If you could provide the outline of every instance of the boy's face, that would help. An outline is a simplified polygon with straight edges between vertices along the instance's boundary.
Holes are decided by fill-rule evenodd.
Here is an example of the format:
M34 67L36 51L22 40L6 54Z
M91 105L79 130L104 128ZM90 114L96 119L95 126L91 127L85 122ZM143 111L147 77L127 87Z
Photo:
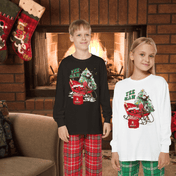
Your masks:
M89 29L83 28L83 26L80 26L80 29L76 30L73 35L70 35L70 38L71 42L75 42L74 43L76 50L84 51L88 50L88 47L90 43L91 39L91 30Z

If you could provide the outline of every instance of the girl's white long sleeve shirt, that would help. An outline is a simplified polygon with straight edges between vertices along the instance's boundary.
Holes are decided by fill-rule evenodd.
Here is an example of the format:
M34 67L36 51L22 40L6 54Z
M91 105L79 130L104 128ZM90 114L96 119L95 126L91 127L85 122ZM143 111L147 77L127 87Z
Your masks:
M127 78L117 83L114 90L113 105L113 116L112 120L113 124L113 135L111 143L112 152L118 152L120 161L134 161L139 160L154 161L158 161L158 159L160 152L169 153L169 147L171 143L170 137L171 135L171 112L169 90L168 85L164 78L152 74L147 77L141 80L132 80L131 78Z

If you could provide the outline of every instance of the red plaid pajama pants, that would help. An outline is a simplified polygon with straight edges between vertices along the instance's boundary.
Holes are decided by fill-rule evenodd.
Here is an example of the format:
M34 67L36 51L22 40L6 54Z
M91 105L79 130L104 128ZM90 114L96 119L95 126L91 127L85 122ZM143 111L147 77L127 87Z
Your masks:
M64 170L65 176L82 176L82 170L83 148L85 151L85 160L86 172L86 176L102 176L102 135L100 134L90 134L86 135L70 135L68 143L64 142Z

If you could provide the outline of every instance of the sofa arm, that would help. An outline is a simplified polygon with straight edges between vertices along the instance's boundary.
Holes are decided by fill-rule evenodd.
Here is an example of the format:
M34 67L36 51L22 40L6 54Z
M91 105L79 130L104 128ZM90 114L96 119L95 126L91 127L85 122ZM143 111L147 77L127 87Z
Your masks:
M52 160L58 164L59 143L58 131L58 127L57 124L52 117L50 117L39 115L24 113L11 113L10 112L9 117L13 125L14 134L17 142L17 145L22 155L26 156L31 157L46 159Z

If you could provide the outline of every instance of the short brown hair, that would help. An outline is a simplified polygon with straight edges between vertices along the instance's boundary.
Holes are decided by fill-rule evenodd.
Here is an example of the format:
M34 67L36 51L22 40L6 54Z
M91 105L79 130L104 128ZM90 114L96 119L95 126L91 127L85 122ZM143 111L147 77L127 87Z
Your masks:
M69 34L73 36L75 31L79 29L80 29L81 26L83 26L83 28L90 29L91 31L91 26L90 25L86 20L80 19L78 20L76 20L71 23L69 27Z

